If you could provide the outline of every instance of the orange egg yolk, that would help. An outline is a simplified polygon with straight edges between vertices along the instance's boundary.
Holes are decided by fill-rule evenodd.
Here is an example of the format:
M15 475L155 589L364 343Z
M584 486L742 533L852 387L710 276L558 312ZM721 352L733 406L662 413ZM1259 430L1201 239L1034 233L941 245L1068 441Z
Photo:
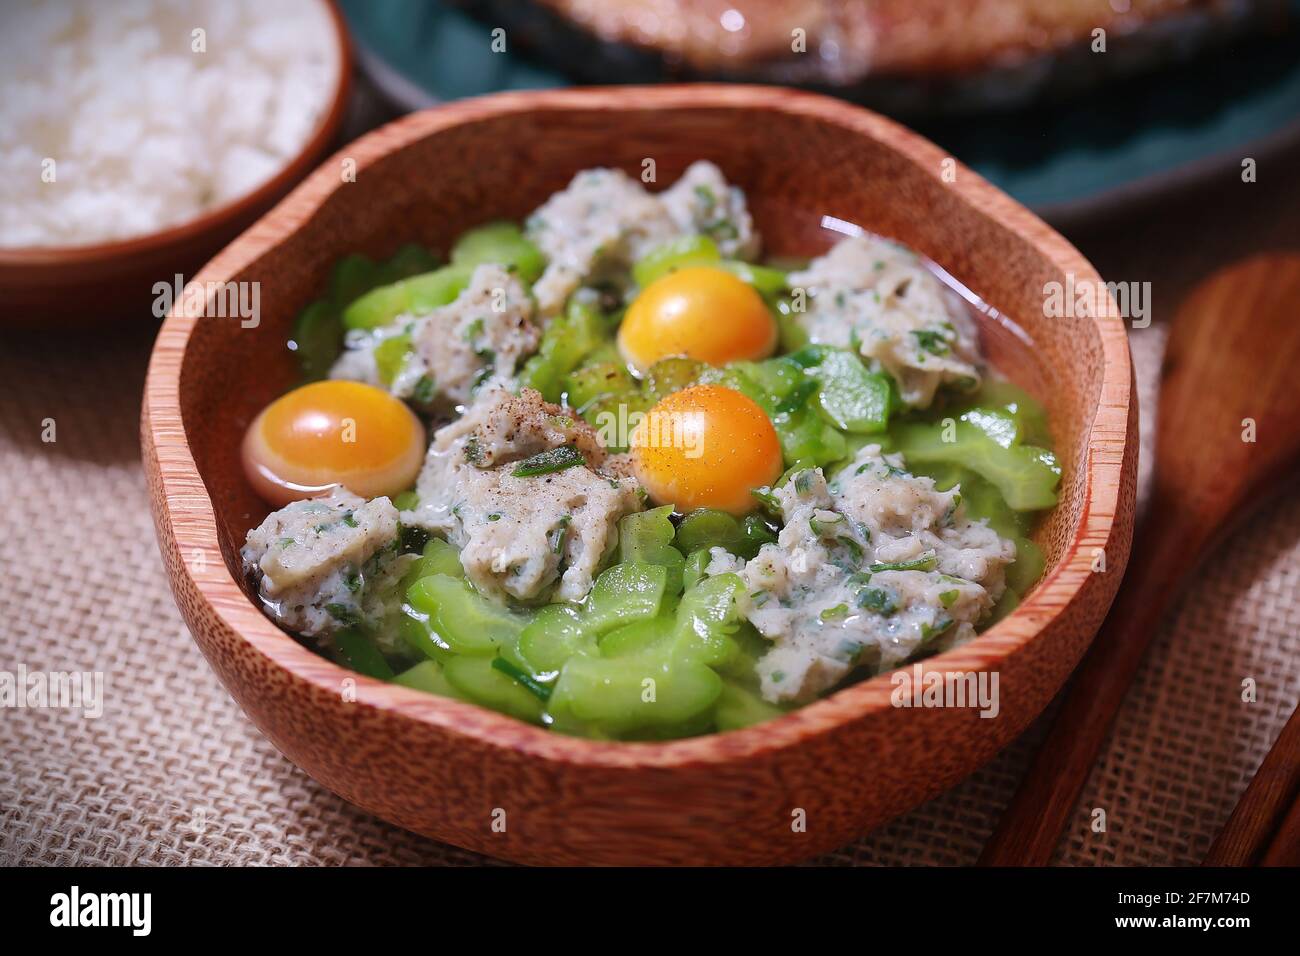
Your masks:
M778 339L777 325L761 296L751 286L727 271L710 267L687 267L664 276L649 284L630 305L618 331L618 344L624 359L643 372L660 358L684 356L717 366L739 360L758 359L772 354Z
M630 442L635 474L656 504L671 504L683 512L705 507L716 508L737 515L745 514L758 505L751 490L774 483L782 472L783 462L778 438L770 419L754 401L735 390L718 385L699 385L671 394L655 405L635 427Z
M375 386L351 381L321 381L297 388L268 405L250 425L241 448L245 472L259 495L275 506L320 494L340 485L365 498L396 494L411 487L423 461L426 435L421 421L399 400Z

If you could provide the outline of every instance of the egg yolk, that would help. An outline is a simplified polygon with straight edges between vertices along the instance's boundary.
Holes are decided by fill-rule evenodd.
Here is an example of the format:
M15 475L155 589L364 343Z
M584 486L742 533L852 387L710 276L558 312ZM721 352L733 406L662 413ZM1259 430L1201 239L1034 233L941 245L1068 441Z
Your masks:
M637 425L629 439L635 474L656 504L671 504L683 512L710 506L737 515L748 513L758 504L750 491L773 483L781 474L783 465L779 440L770 419L754 401L735 390L718 385L698 385L672 394L658 402Z
M363 497L391 496L411 487L423 461L426 437L422 423L400 400L374 386L352 381L322 381L299 387L269 404L250 425L242 446L243 465L248 478L261 497L276 506L320 494L340 485Z
M687 267L664 276L649 284L630 305L618 331L618 345L625 359L643 373L660 358L684 356L717 366L739 360L758 359L772 354L778 339L777 325L761 296L747 283L727 271L710 267Z

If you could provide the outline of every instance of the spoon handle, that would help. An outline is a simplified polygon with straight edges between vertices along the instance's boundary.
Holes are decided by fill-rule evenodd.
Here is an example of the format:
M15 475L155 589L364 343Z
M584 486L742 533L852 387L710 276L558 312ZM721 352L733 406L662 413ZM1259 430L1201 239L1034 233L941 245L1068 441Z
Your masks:
M1216 839L1202 864L1209 866L1245 866L1259 863L1269 849L1269 841L1286 830L1281 826L1291 804L1291 816L1296 817L1300 794L1300 708L1296 708L1263 761L1225 826Z
M1194 561L1201 535L1195 526L1155 503L1136 541L1120 595L1074 677L1048 734L980 858L979 866L1047 866L1146 650L1157 633L1162 616L1176 594L1181 579Z

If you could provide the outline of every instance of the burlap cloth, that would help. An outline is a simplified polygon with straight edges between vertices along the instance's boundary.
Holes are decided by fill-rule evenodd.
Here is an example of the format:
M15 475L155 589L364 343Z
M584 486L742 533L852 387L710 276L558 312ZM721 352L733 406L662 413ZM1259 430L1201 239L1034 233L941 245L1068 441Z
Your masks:
M409 834L354 809L297 770L241 714L195 648L172 602L154 542L137 445L139 399L153 329L136 322L103 335L6 335L0 348L0 567L4 568L0 669L105 671L105 714L92 721L65 710L0 710L0 864L486 864L491 860ZM1300 696L1300 497L1292 495L1256 514L1194 579L1141 669L1101 761L1096 765L1056 859L1067 864L1190 864L1199 861ZM1157 324L1131 333L1143 405L1143 475L1147 475L1156 376L1168 317L1191 281L1221 262L1255 248L1300 247L1300 189L1286 183L1284 165L1260 165L1260 184L1223 183L1162 210L1135 210L1128 221L1072 236L1108 278L1154 282ZM820 860L828 864L966 864L974 859L1014 790L1043 722L963 784L867 837ZM1105 808L1110 826L1104 834L1090 832L1089 810ZM1258 701L1242 703L1239 690L1246 676L1258 682ZM55 442L42 441L48 418L55 422Z

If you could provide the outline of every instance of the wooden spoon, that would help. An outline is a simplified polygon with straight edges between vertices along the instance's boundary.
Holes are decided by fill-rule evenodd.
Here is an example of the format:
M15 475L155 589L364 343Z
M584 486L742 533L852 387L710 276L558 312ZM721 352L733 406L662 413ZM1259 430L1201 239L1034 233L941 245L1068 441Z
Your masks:
M1285 726L1202 863L1208 866L1246 866L1290 858L1290 865L1300 864L1296 847L1300 837L1300 708L1297 708Z
M981 865L1047 865L1143 656L1185 578L1215 540L1266 493L1277 488L1300 458L1300 254L1267 254L1224 268L1200 284L1182 304L1171 330L1163 366L1158 415L1154 487L1147 516L1136 534L1124 584L1105 624L1072 681L1063 705L1024 780L980 858Z

